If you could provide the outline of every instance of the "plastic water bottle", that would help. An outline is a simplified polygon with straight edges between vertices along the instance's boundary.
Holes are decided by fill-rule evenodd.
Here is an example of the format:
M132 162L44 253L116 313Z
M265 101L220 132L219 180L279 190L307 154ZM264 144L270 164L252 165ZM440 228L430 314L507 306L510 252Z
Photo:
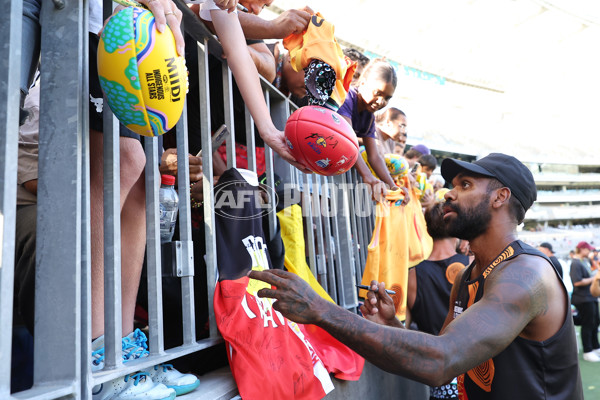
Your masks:
M175 181L175 177L170 175L161 175L161 186L159 190L160 223L160 229L161 243L170 242L173 236L178 210L178 195L174 187Z

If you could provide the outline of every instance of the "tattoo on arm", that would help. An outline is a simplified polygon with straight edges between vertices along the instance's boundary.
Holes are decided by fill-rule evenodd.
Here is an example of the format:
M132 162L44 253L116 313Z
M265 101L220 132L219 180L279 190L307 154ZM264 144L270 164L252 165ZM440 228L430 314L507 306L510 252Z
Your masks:
M535 269L522 264L516 264L508 269L507 265L491 274L487 279L483 298L469 308L449 324L441 336L435 336L424 333L378 325L333 305L325 311L319 324L336 338L354 350L370 362L383 369L431 385L439 385L493 357L509 345L536 316L545 314L548 309L547 293L539 273Z
M439 381L443 365L443 353L439 349L439 338L425 333L376 324L338 307L332 305L323 316L319 324L331 334L373 364L387 371L408 377L429 384Z

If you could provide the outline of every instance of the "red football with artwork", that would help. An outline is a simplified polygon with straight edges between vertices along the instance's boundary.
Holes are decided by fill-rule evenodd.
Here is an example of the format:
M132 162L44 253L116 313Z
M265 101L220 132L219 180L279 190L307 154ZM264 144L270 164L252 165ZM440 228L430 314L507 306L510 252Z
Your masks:
M341 116L335 112L326 108L317 106L305 106L295 111L288 120L285 127L286 142L293 156L307 168L318 174L328 176L340 174L349 170L355 164L358 154L358 143L357 138L350 124Z

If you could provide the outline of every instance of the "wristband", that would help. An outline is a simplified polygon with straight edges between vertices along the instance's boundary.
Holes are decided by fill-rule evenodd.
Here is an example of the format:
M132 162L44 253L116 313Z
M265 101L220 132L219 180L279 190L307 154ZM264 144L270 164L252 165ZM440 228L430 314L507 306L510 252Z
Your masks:
M201 208L203 205L203 201L198 202L194 199L192 194L191 191L193 187L197 182L197 181L190 183L190 199L191 207L194 208Z

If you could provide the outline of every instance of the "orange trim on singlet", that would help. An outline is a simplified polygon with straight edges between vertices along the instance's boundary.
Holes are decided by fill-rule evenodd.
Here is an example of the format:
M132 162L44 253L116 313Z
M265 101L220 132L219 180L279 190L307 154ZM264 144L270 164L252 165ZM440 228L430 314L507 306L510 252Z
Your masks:
M479 282L477 281L472 284L468 286L469 294L469 298L466 309L467 308L473 305L474 303L475 296L479 287Z
M483 390L487 392L490 392L495 373L495 368L492 357L469 371L467 373L471 380ZM515 252L513 247L509 245L484 271L482 275L484 281L497 265L513 256ZM467 308L473 305L479 288L479 279L468 285L469 297L467 304ZM458 387L459 391L459 399L464 399L468 400L464 388L464 373L459 378L459 383Z
M514 256L514 250L512 246L509 246L490 264L482 274L484 279L488 276L497 265L511 257L513 254Z
M490 392L495 373L495 367L493 361L493 359L489 359L476 367L468 371L467 373L473 382L479 386L483 391Z

